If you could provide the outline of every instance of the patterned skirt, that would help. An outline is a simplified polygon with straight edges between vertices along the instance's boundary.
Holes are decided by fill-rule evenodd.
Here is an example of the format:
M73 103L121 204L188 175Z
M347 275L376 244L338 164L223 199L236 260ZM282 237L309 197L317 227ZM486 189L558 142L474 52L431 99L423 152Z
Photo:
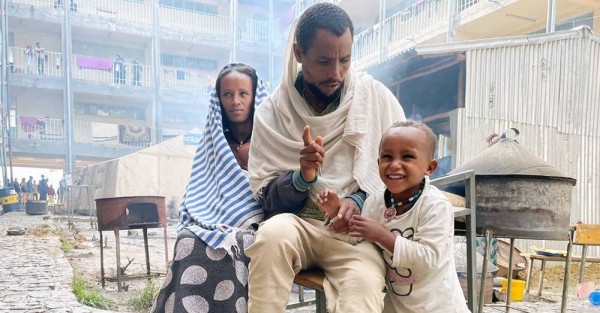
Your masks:
M249 258L244 254L243 249L253 242L254 237L251 233L241 232L237 234L238 247L242 247L237 255L232 257L225 249L214 249L208 246L193 233L188 230L182 230L178 235L175 247L175 252L173 262L151 312L153 313L192 312L196 313L213 312L247 313L247 291Z

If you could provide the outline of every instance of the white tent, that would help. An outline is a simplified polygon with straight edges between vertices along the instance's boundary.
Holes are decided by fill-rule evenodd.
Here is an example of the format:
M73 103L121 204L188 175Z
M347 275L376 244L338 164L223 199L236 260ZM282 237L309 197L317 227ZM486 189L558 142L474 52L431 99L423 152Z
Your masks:
M89 166L78 171L71 188L73 196L71 201L75 202L75 209L80 211L88 209L88 195L87 190L91 191L93 199L130 196L164 196L169 211L173 206L177 207L182 199L190 175L192 163L197 144L185 144L184 140L189 141L189 137L196 138L201 135L199 129L193 129L187 133L128 155Z

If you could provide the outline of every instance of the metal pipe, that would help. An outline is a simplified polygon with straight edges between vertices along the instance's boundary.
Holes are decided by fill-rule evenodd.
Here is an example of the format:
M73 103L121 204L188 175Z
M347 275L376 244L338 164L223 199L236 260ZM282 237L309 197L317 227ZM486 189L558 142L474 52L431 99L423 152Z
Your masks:
M556 0L548 0L548 6L546 33L551 33L555 32L556 12Z
M449 0L448 17L448 24L447 37L446 41L449 43L454 42L454 20L456 11L457 3L456 5L456 0Z
M236 54L237 49L238 39L238 1L236 0L232 0L231 3L231 13L232 23L233 41L233 45L230 56L230 63L236 62L237 52Z
M8 118L6 120L6 134L8 138L7 141L9 158L10 180L11 184L13 180L13 170L12 153L11 132L10 109L10 98L9 94L10 84L10 77L12 73L12 64L10 67L11 70L9 72L8 61L8 55L10 47L8 41L8 21L7 14L8 4L7 6L8 1L3 1L3 14L2 27L3 31L2 34L3 38L2 41L6 44L2 46L5 47L4 53L2 53L6 55L6 62L2 62L6 65L6 69L2 70L6 75L4 79L5 88L3 92L5 96L4 107L5 113Z
M384 24L385 20L386 20L387 0L380 0L380 16L379 20L380 34L379 43L380 49L379 62L383 63L385 58L386 52L384 48L385 38L386 36Z
M70 6L67 2L63 2L63 10L64 14L63 27L63 38L62 42L63 48L63 58L62 62L63 68L63 73L65 84L65 88L63 91L65 101L64 103L65 121L66 121L64 130L68 149L67 151L65 168L67 173L75 173L75 157L73 147L74 136L73 129L74 120L73 103L73 95L71 85L71 79L72 75L70 59L72 55L71 29L69 20Z
M7 8L7 2L6 0L2 2L1 26L2 28L2 34L1 38L2 42L2 59L0 79L1 79L2 94L1 101L3 106L2 109L1 116L5 116L5 112L9 106L8 89L8 55L9 47L8 49ZM2 133L1 158L2 166L2 178L3 176L2 187L6 182L7 177L6 158L6 136L8 129L4 122L3 117L0 122ZM4 186L8 188L8 185Z
M160 8L159 1L153 1L154 5L153 10L154 34L153 39L153 58L152 62L153 66L154 80L153 112L154 118L153 124L155 128L156 143L161 143L163 138L162 133L162 116L163 114L161 97L160 96L160 86L161 82L160 78L161 54L160 38L159 25L159 12Z
M272 87L274 84L274 71L273 44L274 36L273 32L274 24L274 13L273 0L269 0L269 84L269 88L272 93Z

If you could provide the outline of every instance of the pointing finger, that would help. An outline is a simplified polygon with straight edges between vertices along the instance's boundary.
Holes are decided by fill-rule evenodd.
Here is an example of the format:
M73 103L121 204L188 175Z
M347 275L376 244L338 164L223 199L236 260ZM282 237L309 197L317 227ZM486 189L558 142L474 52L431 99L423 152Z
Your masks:
M307 125L304 127L303 134L302 138L305 146L306 146L310 145L313 141L311 136L310 133L310 126Z

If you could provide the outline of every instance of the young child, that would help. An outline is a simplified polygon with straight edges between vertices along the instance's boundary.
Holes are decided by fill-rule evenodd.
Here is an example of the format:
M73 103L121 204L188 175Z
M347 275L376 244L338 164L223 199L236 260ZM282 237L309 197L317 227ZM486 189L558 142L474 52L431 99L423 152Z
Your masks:
M436 146L436 138L430 128L420 123L409 121L395 124L385 132L381 140L378 163L380 176L387 188L383 191L367 198L361 215L354 215L349 223L350 235L374 242L381 247L387 267L386 279L387 289L384 312L441 312L469 312L455 269L453 244L454 228L453 209L448 199L435 187L430 185L428 176L437 168L437 162L434 158ZM335 196L329 191L324 191L318 198L320 206L330 215L335 214Z

